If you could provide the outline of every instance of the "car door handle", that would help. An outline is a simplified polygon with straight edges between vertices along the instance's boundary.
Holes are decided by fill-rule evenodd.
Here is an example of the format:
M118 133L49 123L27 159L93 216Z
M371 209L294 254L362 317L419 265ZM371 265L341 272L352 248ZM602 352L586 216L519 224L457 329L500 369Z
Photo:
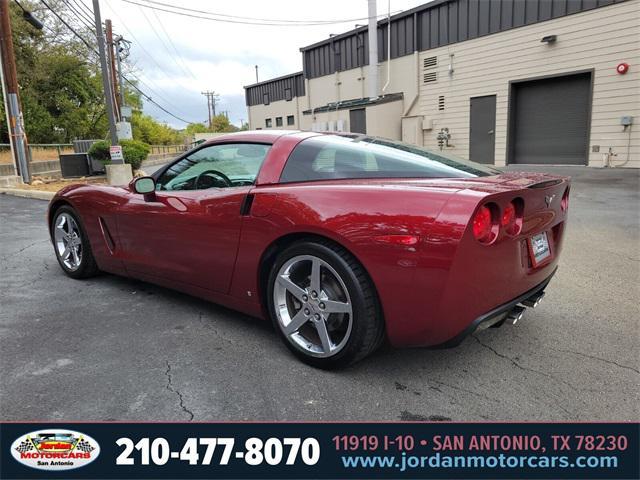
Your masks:
M489 130L487 133L490 135L493 135L494 134L494 130Z

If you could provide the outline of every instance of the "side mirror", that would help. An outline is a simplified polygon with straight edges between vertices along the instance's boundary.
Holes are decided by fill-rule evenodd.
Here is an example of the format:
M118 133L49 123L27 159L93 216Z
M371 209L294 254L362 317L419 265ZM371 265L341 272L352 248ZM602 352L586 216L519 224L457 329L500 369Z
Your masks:
M145 176L134 179L132 187L134 192L139 194L143 194L146 200L152 200L155 195L156 184L154 178L149 176Z

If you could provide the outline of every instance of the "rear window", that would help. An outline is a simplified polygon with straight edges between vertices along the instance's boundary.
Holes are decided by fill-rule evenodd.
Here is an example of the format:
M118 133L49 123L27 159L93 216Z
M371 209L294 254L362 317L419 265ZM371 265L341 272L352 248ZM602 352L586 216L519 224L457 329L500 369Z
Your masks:
M373 137L355 136L324 135L307 139L299 143L291 153L280 178L281 183L336 179L381 178L463 178L487 176L501 174L499 170L442 153L403 143Z

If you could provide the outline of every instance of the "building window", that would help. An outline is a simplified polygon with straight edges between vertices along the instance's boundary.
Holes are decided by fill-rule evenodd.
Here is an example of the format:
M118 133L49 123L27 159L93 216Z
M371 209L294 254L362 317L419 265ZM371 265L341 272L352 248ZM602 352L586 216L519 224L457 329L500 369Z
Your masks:
M287 101L291 101L293 97L292 94L291 88L285 88L284 93L286 102Z
M282 127L283 125L283 118L281 117L276 117L276 127Z
M291 115L287 116L287 125L290 126L294 125L295 124L295 120L294 115Z
M270 102L269 97L269 93L267 92L266 91L263 95L263 104L265 105L269 105Z
M272 126L272 120L271 118L267 118L266 120L265 118L265 127L267 128L271 128Z

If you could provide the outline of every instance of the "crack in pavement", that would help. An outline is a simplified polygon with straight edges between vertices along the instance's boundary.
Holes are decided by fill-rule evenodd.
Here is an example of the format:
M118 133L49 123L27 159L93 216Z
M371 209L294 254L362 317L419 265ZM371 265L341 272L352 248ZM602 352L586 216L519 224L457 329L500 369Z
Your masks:
M232 346L236 346L235 345L234 341L230 339L225 335L221 334L213 323L204 317L203 311L198 311L198 321L206 328L213 331L215 337L222 341L222 342Z
M571 354L600 361L604 363L611 364L619 367L620 368L627 369L639 374L640 374L640 370L634 368L630 366L618 363L612 360L605 359L600 357L579 352L568 350L549 347L551 349L557 351Z
M173 387L171 371L171 367L169 361L166 361L167 369L165 375L167 378L167 382L166 389L171 392L177 395L179 399L179 404L181 408L184 412L190 416L189 421L191 421L195 418L193 412L186 408L183 397L182 393L178 390Z
M556 381L566 385L576 392L580 391L574 385L551 374L527 367L523 366L512 358L506 355L499 352L489 345L483 342L475 335L471 335L481 346L493 352L497 356L504 359L508 360L510 362L516 367L524 371L532 372L545 377L550 378Z
M49 239L44 239L46 240L41 240L30 244L14 252L11 252L2 256L0 260L5 261L9 259L9 257L15 256L34 246L42 243L49 242Z
M547 373L527 367L524 367L512 358L499 352L489 345L482 342L474 333L472 336L477 342L479 344L501 358L507 360L514 366L521 370L537 374L561 383L567 386L576 393L580 392L575 386L568 382ZM556 406L566 413L575 417L575 413L568 410L559 402L555 402ZM551 392L547 392L548 396ZM557 398L559 397L553 395Z

